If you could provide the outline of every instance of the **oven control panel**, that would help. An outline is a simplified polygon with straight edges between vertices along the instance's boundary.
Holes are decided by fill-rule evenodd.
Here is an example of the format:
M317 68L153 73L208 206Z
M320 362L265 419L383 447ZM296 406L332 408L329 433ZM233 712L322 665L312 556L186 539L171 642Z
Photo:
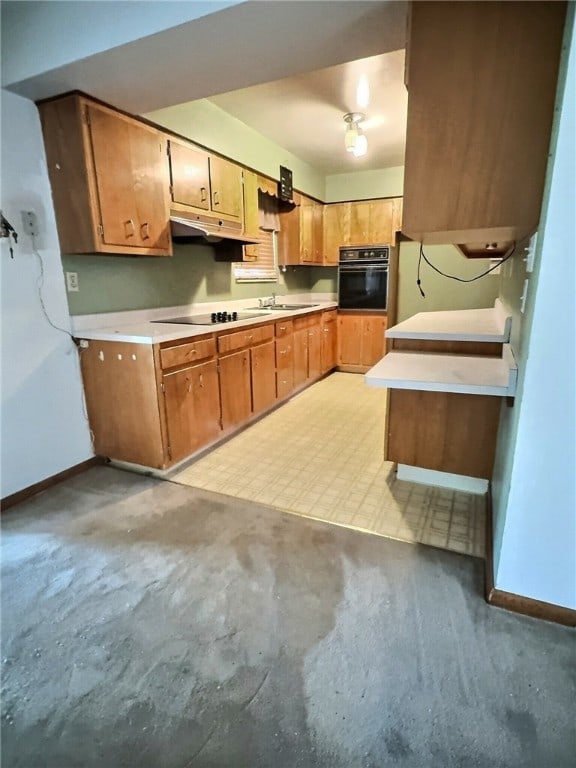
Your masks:
M339 259L340 263L369 261L381 263L389 264L390 246L386 245L379 245L377 246L347 247L340 248L339 253Z

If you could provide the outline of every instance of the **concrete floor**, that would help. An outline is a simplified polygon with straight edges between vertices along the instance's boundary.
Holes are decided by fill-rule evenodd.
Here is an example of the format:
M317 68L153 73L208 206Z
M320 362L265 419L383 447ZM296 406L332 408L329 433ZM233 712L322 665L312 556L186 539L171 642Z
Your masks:
M490 608L482 600L482 561L465 556L333 527L214 494L99 466L7 512L3 518L2 555L3 642L2 768L79 768L129 766L152 768L565 768L574 764L576 738L573 715L576 677L573 630Z

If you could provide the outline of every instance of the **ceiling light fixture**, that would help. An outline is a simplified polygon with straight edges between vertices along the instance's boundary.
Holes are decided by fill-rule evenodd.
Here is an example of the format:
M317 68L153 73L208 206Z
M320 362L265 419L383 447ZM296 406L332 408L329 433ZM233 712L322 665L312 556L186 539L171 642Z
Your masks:
M365 118L365 114L354 112L345 114L343 118L347 125L345 136L345 147L347 151L352 153L356 157L365 155L367 150L367 140L361 129L360 124Z

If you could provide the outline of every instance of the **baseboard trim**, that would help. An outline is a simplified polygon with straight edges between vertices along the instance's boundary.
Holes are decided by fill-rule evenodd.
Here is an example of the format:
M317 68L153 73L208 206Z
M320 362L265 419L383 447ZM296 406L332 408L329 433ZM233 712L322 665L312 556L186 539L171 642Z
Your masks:
M487 595L487 602L491 605L502 608L521 614L548 621L572 627L576 627L576 610L552 604L534 599L492 588Z
M487 506L486 513L486 546L485 569L485 600L490 605L502 608L520 614L572 627L576 627L576 610L556 605L497 589L494 585L493 556L493 537L492 500L491 483L489 483L486 499Z
M23 489L0 500L0 509L3 511L18 504L35 495L69 478L79 474L94 466L106 463L102 457L96 456L87 460Z

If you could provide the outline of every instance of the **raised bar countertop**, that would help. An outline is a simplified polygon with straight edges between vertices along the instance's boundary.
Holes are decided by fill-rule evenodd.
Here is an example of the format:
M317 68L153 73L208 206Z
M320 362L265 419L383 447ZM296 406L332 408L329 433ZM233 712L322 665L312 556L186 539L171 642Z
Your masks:
M508 342L510 338L511 316L506 310L498 298L493 308L428 312L421 312L386 330L386 338L456 341Z
M258 316L243 320L207 325L162 324L159 320L190 315L197 315L220 311L242 311L253 310L258 303L257 298L164 308L78 316L71 316L73 336L80 339L107 341L118 341L141 344L152 344L200 336L216 332L233 331L252 325L273 322L288 318L336 308L338 303L329 295L321 294L276 296L277 303L312 304L316 306L295 310L277 311L256 310Z
M503 358L475 356L432 354L417 352L390 352L365 374L365 381L369 386L403 389L501 396L514 396L516 388L517 374L517 367L509 344L503 344Z

